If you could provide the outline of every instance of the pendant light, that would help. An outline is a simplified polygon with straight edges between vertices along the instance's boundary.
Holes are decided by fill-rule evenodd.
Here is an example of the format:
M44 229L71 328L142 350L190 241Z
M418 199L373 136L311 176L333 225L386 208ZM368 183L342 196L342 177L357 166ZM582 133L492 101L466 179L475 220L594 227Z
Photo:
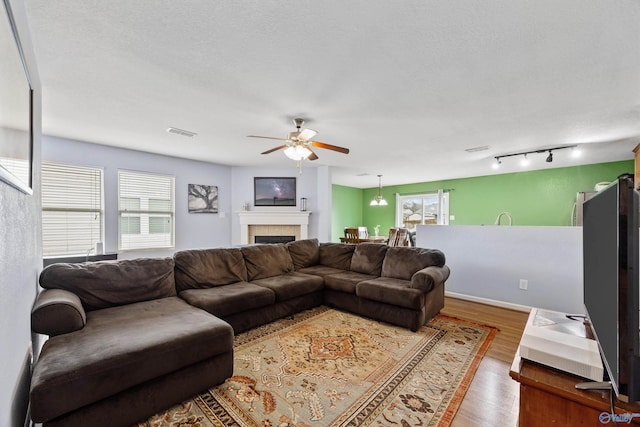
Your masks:
M388 205L387 201L384 199L381 193L381 179L382 175L377 175L379 179L378 193L377 194L372 200L370 203L370 206L384 206Z

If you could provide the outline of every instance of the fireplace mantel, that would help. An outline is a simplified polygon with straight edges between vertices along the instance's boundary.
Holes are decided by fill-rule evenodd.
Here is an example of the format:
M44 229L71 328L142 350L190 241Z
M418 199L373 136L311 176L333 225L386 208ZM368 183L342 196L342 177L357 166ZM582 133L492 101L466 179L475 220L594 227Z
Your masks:
M300 238L304 239L308 238L308 228L310 211L287 211L276 210L272 211L244 211L238 212L240 227L240 244L249 244L249 225L296 225L300 226Z

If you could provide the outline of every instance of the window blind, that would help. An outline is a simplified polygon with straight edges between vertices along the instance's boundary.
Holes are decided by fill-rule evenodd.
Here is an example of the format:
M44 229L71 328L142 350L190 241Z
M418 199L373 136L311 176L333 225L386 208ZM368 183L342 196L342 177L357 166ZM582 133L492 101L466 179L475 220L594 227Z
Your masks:
M119 250L126 250L156 248L174 248L174 215L175 207L174 192L175 180L172 176L143 172L118 170L118 187L119 199L118 203L119 219Z
M96 242L104 242L103 171L97 168L83 167L43 161L41 174L42 224L43 256L51 256L88 254L94 250Z

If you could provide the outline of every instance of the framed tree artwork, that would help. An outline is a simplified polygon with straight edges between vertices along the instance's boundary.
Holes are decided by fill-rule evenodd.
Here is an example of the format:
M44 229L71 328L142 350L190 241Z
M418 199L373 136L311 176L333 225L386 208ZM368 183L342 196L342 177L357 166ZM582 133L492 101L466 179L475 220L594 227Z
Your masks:
M296 177L254 177L254 206L296 206Z
M188 213L218 213L218 187L216 186L193 184L188 184Z

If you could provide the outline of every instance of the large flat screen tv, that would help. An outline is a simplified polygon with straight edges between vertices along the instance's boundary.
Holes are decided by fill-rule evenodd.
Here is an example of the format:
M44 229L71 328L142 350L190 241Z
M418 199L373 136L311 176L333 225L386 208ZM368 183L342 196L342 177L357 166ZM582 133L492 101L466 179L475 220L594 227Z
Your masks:
M634 189L633 179L628 176L622 176L584 204L583 239L584 302L588 323L598 343L602 357L612 388L621 401L640 401L640 350L639 311L640 307L639 276L639 249L638 206L639 194Z

